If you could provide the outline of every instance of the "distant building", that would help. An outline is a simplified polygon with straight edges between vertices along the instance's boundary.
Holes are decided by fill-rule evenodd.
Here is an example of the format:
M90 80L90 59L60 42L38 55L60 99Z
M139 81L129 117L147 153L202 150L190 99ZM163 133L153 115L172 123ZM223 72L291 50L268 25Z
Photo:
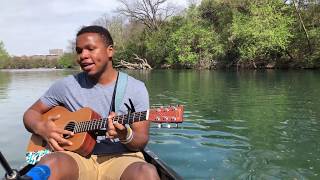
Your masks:
M26 59L26 60L35 59L53 60L57 60L62 56L64 52L63 53L63 49L50 49L49 52L49 54L39 54L27 56L24 55L19 57L18 55L17 58Z

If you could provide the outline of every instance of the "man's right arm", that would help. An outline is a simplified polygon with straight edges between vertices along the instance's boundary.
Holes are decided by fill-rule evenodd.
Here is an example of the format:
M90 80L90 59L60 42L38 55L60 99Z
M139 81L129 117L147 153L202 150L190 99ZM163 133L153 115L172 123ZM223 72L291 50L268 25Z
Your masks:
M32 133L40 136L45 140L46 140L51 148L56 151L61 151L65 150L59 145L64 144L71 145L73 144L69 141L63 138L63 134L69 135L73 136L73 133L71 132L57 127L54 122L55 120L59 119L60 115L54 116L55 117L51 117L46 121L41 119L43 114L52 109L45 104L40 101L42 100L38 100L29 108L27 110L24 114L23 119L24 124L27 130Z
M51 109L51 108L46 105L39 100L32 105L32 106L28 108L26 112L24 113L23 120L25 128L30 132L35 134L39 134L39 131L41 131L41 120L42 114L43 114Z

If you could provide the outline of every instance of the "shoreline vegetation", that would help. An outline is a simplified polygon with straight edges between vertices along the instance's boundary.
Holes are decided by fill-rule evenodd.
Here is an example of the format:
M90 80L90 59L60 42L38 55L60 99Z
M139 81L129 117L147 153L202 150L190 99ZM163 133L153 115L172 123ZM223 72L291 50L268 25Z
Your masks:
M227 69L231 68L254 69L320 69L320 0L270 0L262 1L240 0L231 1L227 0L203 0L198 3L189 3L188 7L183 9L173 5L170 0L118 0L121 5L114 16L110 17L106 15L99 17L92 24L104 26L109 30L113 37L115 43L116 53L114 60L114 67L138 69ZM70 41L69 51L56 59L33 59L22 57L10 57L0 39L0 69L63 68L77 68L75 60L75 41Z
M49 68L31 68L29 69L0 69L1 72L30 72L28 71L33 72L41 72L56 71L61 71L66 69Z

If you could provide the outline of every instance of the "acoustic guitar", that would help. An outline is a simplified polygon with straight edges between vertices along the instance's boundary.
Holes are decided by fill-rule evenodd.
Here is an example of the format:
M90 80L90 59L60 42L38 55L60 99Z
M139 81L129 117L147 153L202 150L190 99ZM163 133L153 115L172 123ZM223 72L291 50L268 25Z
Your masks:
M60 118L54 122L57 126L66 130L73 132L74 136L71 137L65 136L64 137L72 142L72 145L61 145L66 150L75 152L83 156L87 156L90 155L96 143L96 131L102 129L107 128L108 122L108 118L102 118L99 114L95 112L91 109L86 107L74 112L71 112L65 108L60 106L58 106L53 108L44 114L43 113L42 120L47 121L49 116L54 116L60 114ZM179 106L162 107L140 112L135 112L130 114L115 116L112 120L122 124L130 124L146 120L153 122L160 123L183 123L183 106ZM44 150L50 148L45 140L44 140L38 135L33 134L30 140L27 148L27 152L34 152Z

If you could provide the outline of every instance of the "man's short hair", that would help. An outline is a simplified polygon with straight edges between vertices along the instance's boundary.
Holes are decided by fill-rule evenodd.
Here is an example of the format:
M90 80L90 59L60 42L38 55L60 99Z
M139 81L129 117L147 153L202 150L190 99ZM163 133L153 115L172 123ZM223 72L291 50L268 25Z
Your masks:
M86 33L96 33L100 35L105 42L107 46L112 45L113 45L113 40L108 30L105 28L101 26L93 25L89 26L85 26L81 28L78 32L76 36L78 37L80 35Z

